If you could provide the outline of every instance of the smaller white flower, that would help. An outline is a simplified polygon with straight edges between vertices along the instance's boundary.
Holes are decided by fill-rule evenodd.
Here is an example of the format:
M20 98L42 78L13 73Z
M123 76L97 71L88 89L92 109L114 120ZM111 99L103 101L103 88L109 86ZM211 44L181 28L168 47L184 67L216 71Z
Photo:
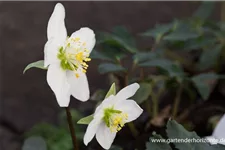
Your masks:
M225 127L225 115L223 115L223 116L218 123L215 128L213 132L212 136L207 136L206 138L210 143L211 144L220 144L225 145L225 131L224 133Z
M86 145L92 140L95 135L98 142L104 149L109 149L111 146L116 136L116 133L121 130L122 127L127 123L132 121L136 119L142 114L143 110L134 100L129 100L128 98L132 97L140 87L139 84L135 83L126 87L121 90L116 95L112 95L105 99L96 109L94 114L94 118L90 123L87 128L84 138L84 144Z

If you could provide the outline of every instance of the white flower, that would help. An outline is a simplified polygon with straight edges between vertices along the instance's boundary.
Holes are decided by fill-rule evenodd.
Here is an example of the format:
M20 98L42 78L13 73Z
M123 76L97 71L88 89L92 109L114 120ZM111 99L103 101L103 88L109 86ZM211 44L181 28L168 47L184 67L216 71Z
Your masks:
M84 101L88 100L90 96L89 88L87 78L85 73L88 66L86 62L90 61L89 55L93 48L95 44L95 36L94 32L90 29L86 27L79 30L73 33L71 37L67 37L67 33L64 21L65 17L65 10L62 4L58 3L55 7L53 12L49 20L47 30L47 36L48 40L45 45L44 50L44 66L47 67L48 65L47 77L47 81L49 85L55 94L59 105L62 107L67 107L69 104L71 94L74 97L79 100Z
M223 115L223 116L218 123L215 128L213 132L212 136L209 136L205 138L212 144L220 144L225 145L225 131L224 133L225 127L225 115Z
M105 149L109 149L114 140L115 137L117 132L121 130L121 129L125 124L126 123L130 122L136 119L141 115L143 111L139 106L134 100L126 100L129 98L133 96L139 88L139 84L135 83L133 84L128 86L124 88L119 92L115 95L112 95L107 98L97 107L95 112L94 114L94 118L90 123L87 128L84 138L84 142L86 146L93 138L96 134L96 138L99 144Z

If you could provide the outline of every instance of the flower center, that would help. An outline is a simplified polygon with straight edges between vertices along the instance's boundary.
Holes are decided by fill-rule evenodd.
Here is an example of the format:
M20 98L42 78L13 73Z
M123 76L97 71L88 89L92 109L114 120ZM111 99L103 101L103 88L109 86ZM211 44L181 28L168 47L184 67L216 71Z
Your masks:
M111 108L106 108L104 111L104 115L103 119L107 126L108 127L110 128L110 131L114 133L120 131L125 124L128 118L128 114L126 113L121 112L123 111L113 109L113 107Z
M60 59L62 69L74 71L77 78L79 77L79 72L81 71L85 74L88 67L87 62L88 62L92 59L89 58L90 52L86 47L86 43L81 41L80 38L68 37L64 45L60 47L58 55L58 59Z

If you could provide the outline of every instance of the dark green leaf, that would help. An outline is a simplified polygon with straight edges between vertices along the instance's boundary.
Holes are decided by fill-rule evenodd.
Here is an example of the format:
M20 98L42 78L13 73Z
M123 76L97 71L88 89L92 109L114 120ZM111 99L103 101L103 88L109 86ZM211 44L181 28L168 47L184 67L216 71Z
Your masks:
M114 145L112 145L109 150L123 150L121 147Z
M96 90L93 95L92 95L90 99L96 101L100 101L104 99L106 94L106 91L101 89L97 90Z
M134 55L133 58L134 63L141 63L146 61L155 59L159 58L162 54L163 53L156 51L158 52L139 52Z
M214 2L206 1L202 1L204 2L200 2L202 3L195 13L193 15L194 17L205 20L206 19L211 15L214 9L215 5L215 4Z
M209 96L211 92L211 86L215 81L216 80L220 78L224 78L224 76L218 75L214 73L202 73L204 74L197 75L193 77L191 78L193 79L191 79L198 91L201 96L204 100L208 99Z
M115 83L113 83L110 88L105 97L105 99L112 95L116 95L116 88Z
M147 31L142 34L143 36L147 36L154 37L154 38L161 37L167 33L173 28L174 24L175 23L171 23L167 24L161 25L156 25L155 28L151 29Z
M200 57L199 63L198 65L198 69L202 70L212 68L217 62L220 56L221 51L222 49L222 45L217 45L213 47L208 49L204 50Z
M44 67L44 60L40 60L35 62L28 64L30 65L27 65L23 72L24 73L28 70L34 67L37 68L43 69L46 70L48 69Z
M116 45L124 48L129 52L133 53L137 52L137 50L134 38L132 36L126 29L127 28L121 27L116 27L113 32L112 34L108 33L102 32L98 34L99 36L99 42L97 43L107 43L109 45L114 45L114 46Z
M199 39L195 39L189 40L186 42L185 42L183 50L187 51L198 50L204 49L215 44L217 40L217 39L213 37L214 38L210 37L206 37Z
M159 135L157 134L153 134L153 136L149 138L149 142L146 143L146 150L172 150L172 149L169 144L162 142L158 142L156 141L166 140L164 139Z
M113 72L123 72L127 70L123 67L119 65L110 63L103 63L99 65L98 69L101 74Z
M190 39L193 39L199 37L199 34L193 31L187 31L177 30L173 32L172 32L169 34L163 37L165 38L162 39L166 40L171 41L186 41Z
M151 91L151 84L149 83L142 82L144 83L139 83L140 87L133 97L132 99L133 99L139 104L140 104L146 100L147 100L150 95Z
M165 70L168 74L170 77L179 76L184 76L184 73L181 67L180 67L176 64L166 59L154 59L156 60L147 61L143 63L139 64L139 66L144 67L159 67L161 69Z
M96 51L98 50L93 50L91 53L90 57L93 59L97 59L110 61L114 61L113 58L114 57L110 57L106 55L103 54L103 53Z
M202 139L194 132L190 132L188 131L175 121L173 120L169 120L167 124L167 130L166 128L167 135L169 139L174 139L174 143L173 141L171 141L175 146L177 149L182 150L224 150L225 148L224 146L220 145L211 145L208 143L202 142L200 142L204 140Z
M89 124L93 119L93 115L89 115L89 116L83 118L78 121L77 124Z
M28 137L30 138L26 139L22 148L22 150L47 150L47 146L45 141L42 137L36 136L32 136L34 137Z

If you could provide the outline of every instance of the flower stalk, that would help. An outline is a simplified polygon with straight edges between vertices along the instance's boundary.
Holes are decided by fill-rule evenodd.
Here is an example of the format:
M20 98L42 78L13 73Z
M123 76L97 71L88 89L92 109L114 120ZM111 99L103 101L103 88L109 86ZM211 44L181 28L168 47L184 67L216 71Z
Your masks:
M69 107L65 107L67 116L67 119L70 131L73 144L74 148L74 150L79 150L78 145L77 138L76 137L75 130L73 125L71 113Z
M176 118L178 110L178 109L180 102L181 95L183 90L183 86L181 84L177 92L174 103L173 110L172 114L173 118Z

